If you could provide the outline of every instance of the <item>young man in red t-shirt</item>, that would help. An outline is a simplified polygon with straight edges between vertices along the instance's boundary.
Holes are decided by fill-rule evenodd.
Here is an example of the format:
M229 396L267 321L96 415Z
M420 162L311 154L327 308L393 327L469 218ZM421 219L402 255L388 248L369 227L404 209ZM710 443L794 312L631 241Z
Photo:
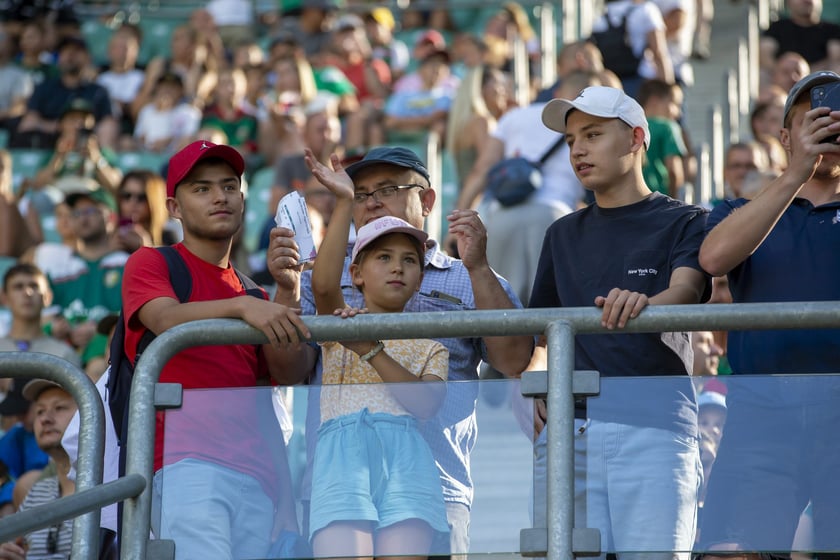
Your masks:
M198 140L174 155L170 160L167 181L167 205L171 214L183 223L184 241L174 246L190 272L192 287L188 302L180 303L171 284L164 255L152 248L141 248L128 260L122 289L126 326L125 348L129 359L134 360L138 342L147 328L157 335L176 325L201 319L228 318L241 319L265 333L270 344L191 347L177 354L165 365L159 381L181 383L184 389L252 388L269 375L282 385L295 383L314 367L297 332L310 335L299 314L299 272L297 248L291 230L276 228L271 235L281 238L267 258L286 262L287 269L273 266L277 290L273 303L247 295L230 262L231 241L242 225L244 198L240 184L245 162L234 148ZM163 414L158 415L155 449L155 467L152 527L157 537L175 540L178 558L221 558L264 557L268 549L277 510L281 527L295 529L293 502L281 482L288 477L288 465L275 463L270 444L283 445L273 414L260 414L272 408L267 392L241 389L221 391L185 391L182 409L167 415L165 451ZM264 436L272 429L279 437L267 440Z

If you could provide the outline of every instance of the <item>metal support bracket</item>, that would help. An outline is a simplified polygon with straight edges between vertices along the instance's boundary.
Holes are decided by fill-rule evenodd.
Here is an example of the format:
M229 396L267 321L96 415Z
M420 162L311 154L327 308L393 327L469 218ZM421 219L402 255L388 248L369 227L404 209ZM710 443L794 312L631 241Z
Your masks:
M175 560L175 544L173 540L159 539L150 539L147 544L146 553L146 560Z
M548 550L548 528L528 528L520 530L520 554L524 557L546 557ZM576 557L592 557L601 555L601 546L600 531L596 529L584 528L574 528L572 535L573 551Z
M182 407L183 397L183 389L181 383L156 383L154 394L154 405L157 410L178 409Z
M573 394L577 397L597 396L600 392L600 376L599 372L590 370L575 370L573 374L572 382L573 386ZM530 397L546 397L548 390L548 371L529 371L522 374L520 384L520 389L523 396Z

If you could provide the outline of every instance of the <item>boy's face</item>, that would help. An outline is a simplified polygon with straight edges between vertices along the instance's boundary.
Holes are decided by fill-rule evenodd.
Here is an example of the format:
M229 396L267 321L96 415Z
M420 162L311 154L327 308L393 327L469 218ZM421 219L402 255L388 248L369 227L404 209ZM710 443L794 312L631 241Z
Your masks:
M172 216L182 222L185 238L220 241L231 239L242 225L244 205L244 196L241 190L240 178L228 164L221 161L199 162L178 186L174 198L167 199L167 205Z
M573 110L568 114L566 128L566 138L570 148L570 158L572 166L578 178L585 187L597 193L605 191L615 186L618 179L630 173L634 165L634 156L638 149L633 129L617 118L605 118L593 116L578 110Z
M183 88L176 83L170 82L162 82L157 86L156 101L158 108L169 108L174 107L183 94Z
M419 75L425 86L430 88L438 84L448 76L450 71L449 65L445 58L441 56L433 56L422 63L418 70Z
M45 276L21 273L14 275L7 280L6 287L2 299L4 303L10 310L13 317L25 320L35 320L40 318L42 310L50 303L51 293Z

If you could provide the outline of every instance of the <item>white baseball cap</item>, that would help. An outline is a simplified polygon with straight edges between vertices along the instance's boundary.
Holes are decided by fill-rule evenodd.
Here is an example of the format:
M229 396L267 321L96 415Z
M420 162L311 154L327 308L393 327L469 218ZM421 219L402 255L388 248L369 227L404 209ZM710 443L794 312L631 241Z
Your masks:
M428 238L428 234L424 231L414 227L400 218L389 216L385 216L376 219L359 228L356 234L356 240L352 251L351 262L356 262L358 255L364 248L383 235L394 233L405 233L417 239L423 246Z
M598 117L619 119L634 128L641 127L645 135L645 147L649 149L650 139L650 133L646 116L641 106L632 98L619 89L605 86L590 86L581 91L574 100L555 99L546 104L542 113L542 121L548 128L565 134L567 114L573 109Z

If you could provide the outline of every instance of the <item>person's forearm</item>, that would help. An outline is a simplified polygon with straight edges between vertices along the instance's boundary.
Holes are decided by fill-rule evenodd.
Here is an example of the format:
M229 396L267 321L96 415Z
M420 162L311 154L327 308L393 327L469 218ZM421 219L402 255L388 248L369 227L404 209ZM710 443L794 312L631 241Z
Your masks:
M484 341L487 349L489 363L496 369L507 376L518 376L524 371L530 361L533 349L534 340L532 336L506 336L504 337L485 337ZM490 267L486 265L469 271L474 294L476 309L515 309L515 306Z
M312 289L318 311L322 314L329 313L344 305L343 297L340 286L341 277L344 267L344 260L352 214L352 199L342 199L338 198L323 240L320 246L318 257L315 262L311 278Z
M732 212L708 233L700 248L699 261L704 270L712 276L722 276L726 274L752 254L760 245L770 232L803 185L797 179L783 175L760 192L753 200Z

